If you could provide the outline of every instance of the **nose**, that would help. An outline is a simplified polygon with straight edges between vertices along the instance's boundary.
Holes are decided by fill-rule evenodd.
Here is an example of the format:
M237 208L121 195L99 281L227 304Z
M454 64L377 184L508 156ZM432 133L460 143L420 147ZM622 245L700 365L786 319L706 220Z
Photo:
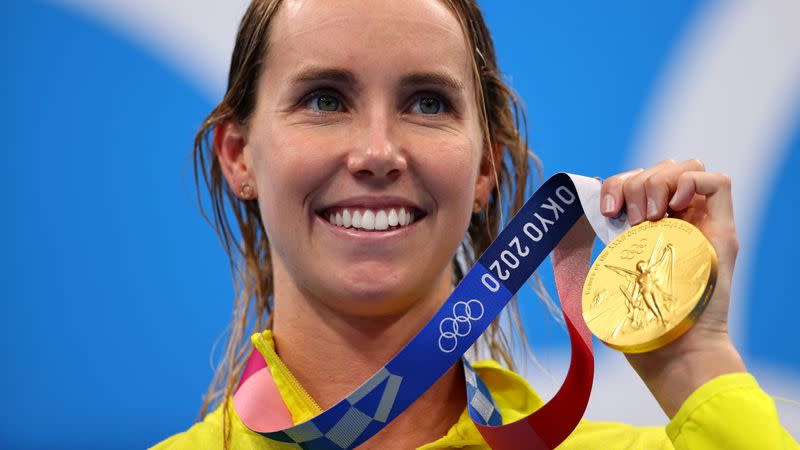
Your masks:
M385 180L395 180L407 167L407 160L401 148L397 143L394 135L393 137L390 121L385 117L374 117L362 128L361 138L348 156L347 165L350 172L359 179Z

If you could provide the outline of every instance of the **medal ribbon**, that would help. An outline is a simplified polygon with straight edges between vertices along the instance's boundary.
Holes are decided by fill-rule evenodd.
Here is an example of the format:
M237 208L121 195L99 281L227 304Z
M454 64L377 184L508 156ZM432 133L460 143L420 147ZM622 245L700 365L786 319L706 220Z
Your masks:
M626 228L624 220L606 219L597 210L600 181L561 172L548 179L527 201L456 287L430 322L396 355L380 370L340 402L306 422L294 425L263 357L257 349L253 350L233 399L235 411L249 429L275 441L297 444L301 449L352 449L376 434L410 405L461 358L464 367L470 416L489 445L496 449L553 449L573 431L585 411L591 390L594 366L591 335L581 314L581 292L589 265L594 234L606 243ZM500 413L486 386L462 356L501 311L551 251L559 296L571 344L571 362L564 383L552 399L532 414L513 423L503 425Z

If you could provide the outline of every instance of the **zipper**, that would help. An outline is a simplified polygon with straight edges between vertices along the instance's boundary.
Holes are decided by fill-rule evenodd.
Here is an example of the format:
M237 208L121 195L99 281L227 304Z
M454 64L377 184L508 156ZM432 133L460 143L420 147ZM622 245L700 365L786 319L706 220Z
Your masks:
M282 361L275 351L273 346L267 344L264 340L263 336L260 333L258 336L261 346L269 355L272 361L267 364L272 364L274 361L277 370L281 371L296 394L316 409L317 413L321 413L323 410L304 388Z

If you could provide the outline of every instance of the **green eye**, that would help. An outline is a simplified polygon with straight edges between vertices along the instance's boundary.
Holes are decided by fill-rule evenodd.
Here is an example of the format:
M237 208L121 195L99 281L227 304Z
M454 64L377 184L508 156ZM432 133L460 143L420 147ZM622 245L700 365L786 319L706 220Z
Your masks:
M414 112L417 112L428 115L434 115L439 114L443 112L443 105L442 101L434 97L421 97L417 102L413 108Z
M330 95L326 95L317 95L311 99L312 108L322 111L329 112L336 112L341 110L341 102L335 97Z

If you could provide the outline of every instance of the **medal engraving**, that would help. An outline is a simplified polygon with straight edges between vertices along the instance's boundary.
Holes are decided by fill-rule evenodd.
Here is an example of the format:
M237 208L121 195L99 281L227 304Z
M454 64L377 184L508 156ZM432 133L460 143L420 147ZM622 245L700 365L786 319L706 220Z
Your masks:
M703 311L712 293L716 277L716 252L699 230L687 222L667 217L657 222L646 222L632 228L619 236L607 246L594 262L585 283L582 299L583 315L588 327L598 338L611 347L629 353L646 352L668 344L688 330Z

